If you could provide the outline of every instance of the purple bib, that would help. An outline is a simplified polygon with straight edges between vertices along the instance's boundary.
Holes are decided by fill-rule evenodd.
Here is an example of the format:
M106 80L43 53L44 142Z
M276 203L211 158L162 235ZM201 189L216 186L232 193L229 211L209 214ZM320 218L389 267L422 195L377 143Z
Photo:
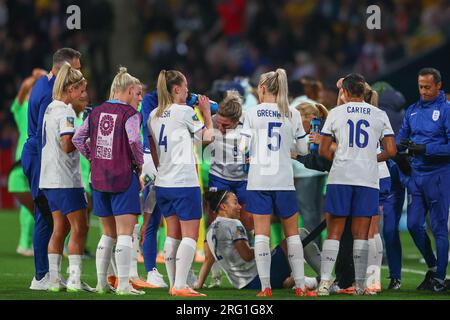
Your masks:
M89 119L91 154L91 181L93 188L99 191L117 193L126 191L131 183L133 171L132 166L132 154L125 128L126 121L138 112L134 108L128 105L120 103L105 102L101 105L94 108L90 114Z

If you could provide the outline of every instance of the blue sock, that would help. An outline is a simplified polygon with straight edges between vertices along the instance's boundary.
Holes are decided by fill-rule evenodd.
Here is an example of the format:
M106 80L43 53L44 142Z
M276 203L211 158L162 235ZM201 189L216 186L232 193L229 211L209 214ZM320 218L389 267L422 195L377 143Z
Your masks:
M157 234L161 220L161 212L156 205L150 218L146 229L145 236L142 246L142 252L144 259L144 264L147 272L151 271L156 267L157 247Z
M35 267L35 274L36 280L41 280L49 270L48 253L48 244L52 233L51 229L35 205L35 224L33 238L34 253Z
M397 279L401 279L402 253L399 230L399 224L402 212L403 204L405 196L405 191L403 187L392 190L392 196L385 201L383 209L383 235L385 243L386 252L390 274L390 278Z

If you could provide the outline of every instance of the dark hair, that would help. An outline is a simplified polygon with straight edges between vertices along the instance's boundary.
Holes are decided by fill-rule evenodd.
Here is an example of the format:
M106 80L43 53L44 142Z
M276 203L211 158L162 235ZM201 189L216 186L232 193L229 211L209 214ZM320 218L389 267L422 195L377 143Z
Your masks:
M436 84L442 81L442 79L440 71L434 68L423 68L419 71L418 76L432 75L433 77L434 83Z
M354 97L363 97L365 92L365 80L363 76L359 74L355 73L354 73L347 75L344 79L342 84L342 88L350 92L350 94Z
M82 54L78 51L71 48L61 48L54 53L53 58L53 66L56 67L61 67L64 62L66 62L71 63L74 58L76 58L80 59Z
M221 204L228 199L228 198L231 193L232 192L224 190L220 190L218 191L209 191L205 192L205 199L210 209L214 211L215 212L217 212L220 205Z

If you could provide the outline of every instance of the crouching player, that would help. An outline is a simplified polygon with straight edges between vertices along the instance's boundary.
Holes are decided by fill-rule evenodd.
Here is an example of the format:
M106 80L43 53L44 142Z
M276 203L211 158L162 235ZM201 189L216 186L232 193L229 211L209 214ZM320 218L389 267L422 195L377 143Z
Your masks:
M217 215L217 217L210 226L207 232L205 247L205 261L202 266L195 288L201 288L205 281L212 266L216 261L224 271L232 286L237 289L254 289L261 290L261 283L258 273L256 264L254 251L249 245L246 231L240 220L241 207L235 194L230 191L223 190L216 192L209 192L207 195L207 202L209 206ZM291 288L296 284L292 276L291 278L291 270L287 256L287 246L286 241L284 241L271 252L272 258L270 270L271 282L272 288ZM315 289L317 282L316 278L305 277L305 287L309 290ZM320 252L316 251L315 256L310 258L316 259L320 256Z

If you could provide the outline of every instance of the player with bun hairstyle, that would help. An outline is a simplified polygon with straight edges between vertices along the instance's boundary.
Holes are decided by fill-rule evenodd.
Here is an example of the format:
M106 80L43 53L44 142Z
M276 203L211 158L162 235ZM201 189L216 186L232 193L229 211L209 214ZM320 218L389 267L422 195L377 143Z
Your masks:
M212 118L214 129L214 140L209 146L212 154L209 172L209 191L216 191L223 190L232 191L237 195L239 203L241 206L241 220L248 231L253 231L253 220L252 215L245 211L245 205L247 201L247 172L245 162L245 155L238 150L243 117L242 106L242 98L237 91L232 90L227 92L216 113ZM212 268L213 282L211 286L220 286L220 269L216 263ZM215 217L214 212L211 211L208 218L209 224L213 221Z
M302 125L300 113L295 109L289 107L287 77L284 69L278 69L261 75L258 87L259 105L248 110L245 116L240 149L244 154L248 149L250 153L250 165L247 188L248 194L247 210L253 214L255 230L255 258L261 285L261 291L258 296L272 297L270 273L271 258L270 251L270 216L273 211L281 220L286 237L289 261L294 277L297 296L315 296L315 294L305 288L303 247L298 231L298 212L291 159L291 145L296 141L297 152L302 155L307 153L306 134Z
M207 142L212 140L212 124L209 100L206 96L199 95L199 109L205 122L204 124L199 120L194 110L185 104L188 93L188 86L186 78L181 72L174 70L162 70L159 75L157 85L158 107L150 113L148 123L151 152L158 171L155 182L156 203L167 221L167 237L165 243L165 263L170 284L169 294L176 296L190 296L195 297L204 295L187 286L187 277L195 255L200 221L202 215L201 194L195 163L192 134L197 141L205 140Z
M94 213L99 216L103 229L103 234L98 245L96 255L97 279L97 292L102 293L115 290L107 284L107 271L111 258L113 247L116 243L115 258L117 269L118 283L116 293L120 295L139 295L145 293L133 288L129 282L133 242L132 236L137 220L137 215L141 214L140 199L140 191L142 187L139 181L143 163L142 141L140 135L140 116L136 109L131 104L135 98L142 99L142 90L140 81L128 73L126 68L121 67L115 77L111 86L111 99L94 108L75 135L73 139L74 144L91 163L91 179L93 190Z
M87 83L81 72L71 67L69 63L65 63L58 72L53 89L53 100L48 106L44 115L42 132L43 140L42 156L39 187L44 193L48 201L53 219L53 230L48 247L49 273L50 278L48 290L56 292L64 288L61 278L61 260L66 236L71 232L68 248L69 268L70 274L67 284L67 291L75 292L80 291L93 291L90 287L81 281L82 265L82 258L88 229L87 210L87 201L81 177L80 166L80 156L72 142L72 137L75 132L75 121L76 115L72 105L82 98L86 89Z

